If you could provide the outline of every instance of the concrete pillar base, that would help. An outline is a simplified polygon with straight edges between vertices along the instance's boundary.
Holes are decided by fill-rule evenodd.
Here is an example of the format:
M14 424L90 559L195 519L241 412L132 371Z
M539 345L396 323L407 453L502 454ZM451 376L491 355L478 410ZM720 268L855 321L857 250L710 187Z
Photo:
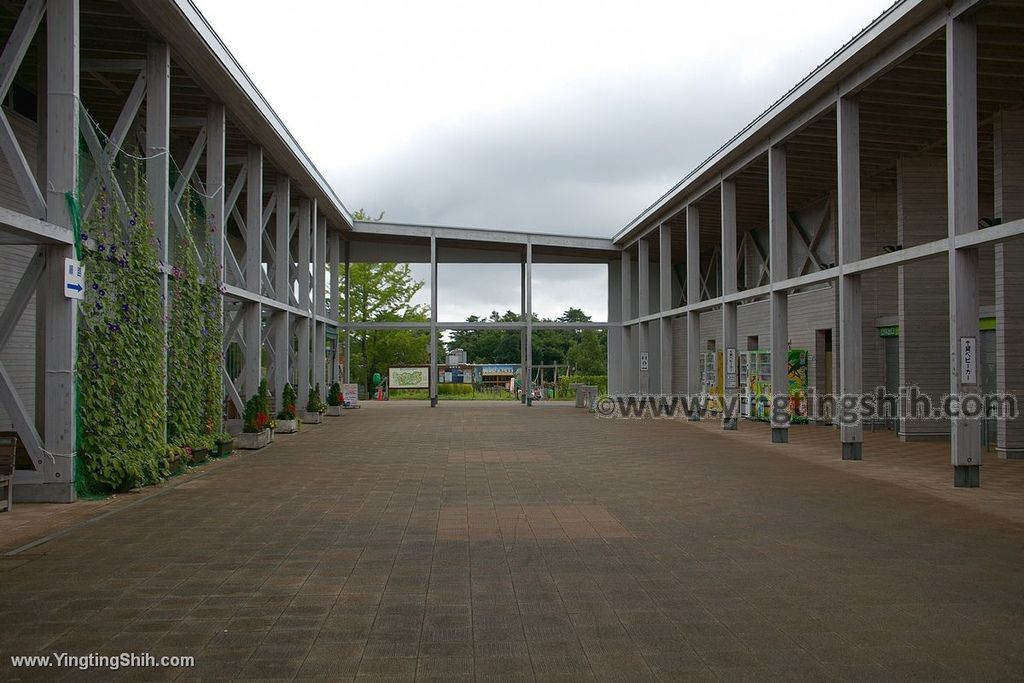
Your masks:
M788 428L773 427L771 430L771 439L772 443L789 443L789 432Z
M954 466L954 487L962 487L971 488L980 486L980 465L968 465L966 466Z
M72 503L76 501L75 485L71 482L65 483L61 482L35 483L30 484L14 482L13 491L13 497L14 503Z
M737 418L723 418L723 430L733 431L738 429L738 422Z
M1020 459L1024 460L1024 449L1001 449L997 448L997 454L1000 459Z
M862 460L863 442L842 442L842 460Z
M437 407L438 403L438 399L436 397L432 397L430 400L430 405L433 409L433 407Z

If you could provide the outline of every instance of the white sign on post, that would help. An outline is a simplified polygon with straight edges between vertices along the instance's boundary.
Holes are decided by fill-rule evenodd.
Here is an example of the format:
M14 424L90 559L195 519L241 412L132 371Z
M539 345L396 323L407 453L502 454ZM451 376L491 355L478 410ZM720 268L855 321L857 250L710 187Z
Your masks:
M358 395L358 389L359 385L354 383L347 383L341 385L343 404L349 407L358 407L359 402Z
M726 351L726 366L725 370L726 378L726 388L736 388L737 384L737 354L735 348L728 348Z
M960 368L961 382L965 384L975 384L977 381L977 341L976 337L970 336L960 337Z
M84 267L78 260L70 258L65 258L64 283L64 294L67 298L80 300L84 298Z
M640 352L640 371L644 372L648 371L649 367L649 357L648 352Z

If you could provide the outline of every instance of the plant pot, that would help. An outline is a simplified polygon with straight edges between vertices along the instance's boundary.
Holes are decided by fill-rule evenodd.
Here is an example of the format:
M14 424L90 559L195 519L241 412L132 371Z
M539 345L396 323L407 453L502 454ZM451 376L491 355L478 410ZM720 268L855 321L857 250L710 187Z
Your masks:
M208 459L210 453L209 449L201 448L193 448L191 451L191 463L196 464L204 462Z
M322 420L322 413L316 412L309 412L307 411L303 420L304 422L312 424L321 424Z
M342 407L339 405L336 406L328 406L327 408L326 415L331 416L342 416Z
M285 420L283 419L277 419L277 426L274 431L281 434L296 433L299 429L299 423L298 419Z
M230 441L226 442L219 442L217 443L215 455L218 457L223 457L229 455L232 451L235 445L234 438Z
M236 437L236 442L239 448L250 450L257 450L266 446L270 441L272 437L272 432L268 428L255 433L247 433L243 432Z

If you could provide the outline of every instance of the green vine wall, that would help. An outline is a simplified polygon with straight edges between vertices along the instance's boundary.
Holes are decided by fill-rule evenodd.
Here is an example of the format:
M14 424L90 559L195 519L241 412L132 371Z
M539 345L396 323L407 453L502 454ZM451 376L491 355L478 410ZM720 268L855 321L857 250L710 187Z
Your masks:
M123 204L119 196L102 187L92 211L81 227L82 259L85 265L86 293L79 315L78 354L80 446L76 479L80 493L90 495L119 491L161 480L187 464L189 449L213 447L221 428L223 343L221 272L216 259L214 217L204 218L203 267L198 257L196 237L203 204L187 191L181 212L185 219L168 279L168 319L164 321L159 254L162 249L147 207L145 177L134 162L123 185L128 191Z
M120 490L159 480L169 473L164 432L166 414L163 382L164 342L161 293L157 265L158 244L146 204L145 181L136 167L128 173L126 207L104 187L96 199L95 209L82 227L80 239L91 246L83 251L87 287L79 318L78 344L79 412L81 438L77 481L84 494Z
M188 212L185 218L185 227L178 241L176 260L169 280L170 314L168 325L167 406L168 410L167 431L168 443L177 446L199 448L212 448L212 435L207 433L204 427L205 388L204 384L205 348L202 332L205 328L203 309L206 302L199 274L195 242L193 235L194 225Z

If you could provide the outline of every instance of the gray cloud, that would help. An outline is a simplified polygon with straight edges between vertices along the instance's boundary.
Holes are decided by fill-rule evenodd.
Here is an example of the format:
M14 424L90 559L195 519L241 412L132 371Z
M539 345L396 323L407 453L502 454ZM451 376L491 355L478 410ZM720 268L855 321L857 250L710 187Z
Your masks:
M783 80L791 73L800 73L800 67L779 70L785 74L751 88L738 78L708 79L706 73L676 82L648 80L608 84L559 101L543 102L528 110L478 121L475 125L442 129L377 164L336 178L335 186L357 206L386 211L387 219L401 221L603 236L612 235L767 106L791 81Z
M610 237L769 105L808 70L805 63L789 63L752 87L725 64L707 64L704 71L675 80L645 78L579 91L561 100L536 103L532 108L479 120L474 124L437 130L371 167L335 176L335 185L353 204L374 212L385 211L389 221L533 231ZM482 265L460 270L457 278L441 275L440 310L443 318L463 319L470 314L486 315L492 310L518 309L519 291L514 267L507 276L491 266ZM538 266L534 278L534 310L543 317L555 317L570 306L582 307L596 319L606 319L607 273L606 267L556 268Z

